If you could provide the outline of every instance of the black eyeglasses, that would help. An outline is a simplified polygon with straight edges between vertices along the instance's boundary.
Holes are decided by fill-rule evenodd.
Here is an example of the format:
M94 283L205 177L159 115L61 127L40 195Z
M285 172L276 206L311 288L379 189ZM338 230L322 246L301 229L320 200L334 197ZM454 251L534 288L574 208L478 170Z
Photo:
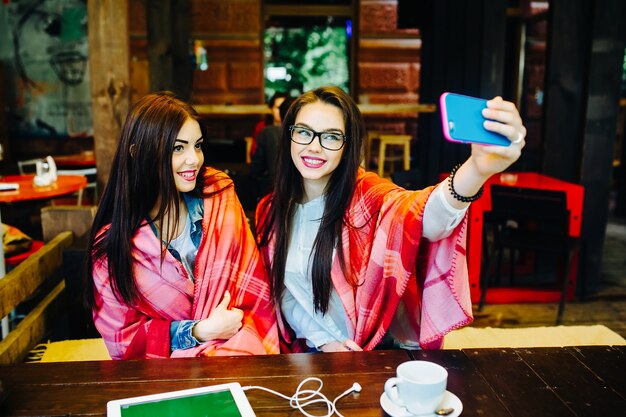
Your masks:
M317 137L319 138L320 144L323 148L333 151L337 151L342 148L347 138L343 134L331 132L317 132L311 129L301 126L293 125L289 127L291 135L291 140L302 145L309 145Z

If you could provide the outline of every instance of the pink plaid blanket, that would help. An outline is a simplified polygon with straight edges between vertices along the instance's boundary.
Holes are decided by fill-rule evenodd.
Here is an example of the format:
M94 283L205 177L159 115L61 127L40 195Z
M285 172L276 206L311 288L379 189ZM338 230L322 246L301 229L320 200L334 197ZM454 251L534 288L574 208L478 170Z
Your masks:
M252 354L271 354L279 352L275 314L269 291L266 273L261 263L258 250L233 187L226 188L233 182L224 173L208 168L204 173L210 184L205 189L206 193L224 188L223 192L204 199L203 233L195 265L195 284L189 280L182 264L167 251L162 265L160 259L161 243L147 224L141 226L133 238L134 275L143 300L132 306L120 302L112 292L105 259L94 266L93 275L96 286L96 307L93 312L94 321L113 359ZM190 349L173 351L170 356L170 339L169 330L171 321L189 319L204 319L219 304L226 290L230 291L232 298L230 306L244 310L244 324L241 330L229 340L214 340Z
M356 343L366 350L371 350L379 343L389 328L399 306L403 309L400 322L394 322L393 333L402 340L418 341L422 348L441 348L444 334L473 321L465 255L466 218L449 237L434 243L421 239L423 210L433 187L418 191L407 191L374 174L360 170L354 195L346 215L342 236L343 249L354 281L359 284L355 287L349 284L336 257L331 270L333 283L343 303L348 319L348 327ZM293 332L277 312L282 350L301 351L304 346L301 340L295 340ZM270 265L273 254L273 243L260 249L265 262ZM262 200L257 211L257 225L265 220Z

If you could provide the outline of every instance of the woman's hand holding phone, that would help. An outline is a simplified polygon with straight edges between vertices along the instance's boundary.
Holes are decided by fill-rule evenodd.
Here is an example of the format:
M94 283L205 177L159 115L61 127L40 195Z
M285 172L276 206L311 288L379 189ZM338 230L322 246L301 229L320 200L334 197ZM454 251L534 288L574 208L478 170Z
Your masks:
M471 144L471 156L456 172L453 185L456 193L463 196L474 196L489 177L506 169L518 159L525 144L526 129L523 125L520 114L513 103L506 101L499 97L490 100L486 100L463 96L458 100L451 100L452 106L448 106L448 101L443 99L451 94L443 94L441 100L441 109L444 134L448 140ZM461 208L467 205L454 197L452 193L448 193L447 200L453 207ZM463 107L471 108L464 112Z
M475 160L479 174L488 177L493 174L504 170L519 158L524 142L526 131L518 111L513 103L506 101L499 97L489 100L451 93L443 93L440 98L440 102L443 132L447 140L457 142L472 144L472 155Z
M523 125L520 114L513 103L504 100L500 97L495 98L487 101L487 108L482 110L482 115L487 119L483 123L484 128L489 131L502 135L510 141L510 146L489 146L477 144L472 144L472 154L471 159L475 166L479 174L488 177L496 173L502 172L512 164L520 157L522 149L525 145L526 128Z

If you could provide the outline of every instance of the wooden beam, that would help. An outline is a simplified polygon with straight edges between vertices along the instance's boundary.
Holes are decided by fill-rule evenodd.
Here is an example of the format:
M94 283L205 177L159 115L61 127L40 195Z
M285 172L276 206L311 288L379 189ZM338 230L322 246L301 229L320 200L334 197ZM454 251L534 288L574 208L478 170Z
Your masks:
M8 335L7 337L0 342L0 364L8 364L22 362L30 350L45 337L51 326L55 324L57 320L56 318L65 294L65 282L61 281Z
M39 288L47 288L43 284L48 281L59 278L63 264L63 250L71 245L73 238L72 232L64 231L57 236L0 279L0 317L4 317L17 306L29 297ZM0 363L15 363L23 360L29 350L39 342L56 322L53 318L57 316L60 305L59 301L64 293L65 285L63 280L52 289L0 343Z
M623 22L626 17L626 3L622 0L596 0L589 24L593 26L589 53L582 51L588 61L586 89L582 98L586 104L584 126L581 130L583 137L582 145L581 182L585 187L584 209L582 219L582 234L585 240L585 255L581 263L582 279L581 294L597 291L602 284L601 268L606 229L609 213L609 201L612 185L613 166L616 130L619 112L620 92L624 51L626 44L626 27Z
M433 104L419 104L358 104L359 109L363 115L368 116L389 115L405 117L417 117L418 113L434 113L437 109L437 105ZM253 115L264 115L270 112L266 104L256 105L204 105L198 104L193 106L200 115L217 117L230 116Z
M147 0L146 7L148 49L150 82L150 91L171 90L183 100L188 101L191 95L192 82L194 69L189 54L189 45L192 22L191 13L191 0Z
M295 16L299 17L304 16L311 16L315 17L322 16L347 17L353 17L353 5L330 5L326 4L318 5L303 5L299 4L295 6L291 5L265 5L265 16Z
M485 0L483 4L482 17L485 23L482 26L482 34L481 45L479 49L482 53L480 57L480 97L491 98L497 95L503 96L505 66L504 62L507 48L506 41L506 35L494 36L494 34L505 34L507 25L506 3L500 0ZM504 97L508 100L512 97Z
M72 232L66 231L60 234L8 273L0 281L0 317L5 317L18 305L34 292L39 286L51 276L56 275L62 266L63 260L63 250L71 245L73 238Z
M112 160L117 147L121 130L129 108L131 94L130 87L128 11L128 0L89 0L88 5L88 26L89 56L94 138L94 145L96 156L98 175L98 185L102 190L108 179Z
M506 21L506 0L439 0L423 3L420 31L422 41L420 55L420 101L426 103L437 103L441 94L447 91L488 98L502 93L504 58L504 36ZM422 172L427 183L432 184L439 182L440 174L449 170L457 163L465 160L469 156L470 147L451 143L444 140L439 115L434 113L419 118L418 127L419 131L415 154L418 162L417 166Z
M545 76L543 143L542 173L567 181L580 182L580 165L583 142L583 131L585 107L583 99L586 73L589 65L588 58L592 26L591 19L590 0L552 0L550 4L550 13L547 62Z

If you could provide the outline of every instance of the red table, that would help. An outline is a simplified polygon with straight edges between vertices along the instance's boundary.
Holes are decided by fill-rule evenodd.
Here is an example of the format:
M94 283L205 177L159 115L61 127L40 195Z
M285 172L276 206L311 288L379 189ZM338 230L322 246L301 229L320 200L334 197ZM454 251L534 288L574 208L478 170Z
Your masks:
M86 187L87 181L86 177L76 175L59 175L56 182L49 186L39 187L35 187L33 184L34 175L19 175L5 176L0 178L0 182L5 183L15 183L19 184L19 190L4 191L0 191L0 203L9 203L52 198L68 194L72 194Z
M478 302L480 298L480 290L481 262L483 239L483 214L491 209L491 185L497 185L537 189L563 191L566 193L567 207L570 212L569 235L573 237L579 237L581 229L584 189L582 185L564 181L537 173L529 172L521 172L517 173L504 173L492 176L485 185L484 194L480 199L472 203L469 210L468 243L467 247L470 290L472 302ZM487 295L486 303L551 302L556 302L560 300L560 290L533 289L527 288L490 288ZM567 299L571 300L575 294L577 268L573 267L570 278L571 284L568 289ZM578 253L574 260L574 265L577 265Z

